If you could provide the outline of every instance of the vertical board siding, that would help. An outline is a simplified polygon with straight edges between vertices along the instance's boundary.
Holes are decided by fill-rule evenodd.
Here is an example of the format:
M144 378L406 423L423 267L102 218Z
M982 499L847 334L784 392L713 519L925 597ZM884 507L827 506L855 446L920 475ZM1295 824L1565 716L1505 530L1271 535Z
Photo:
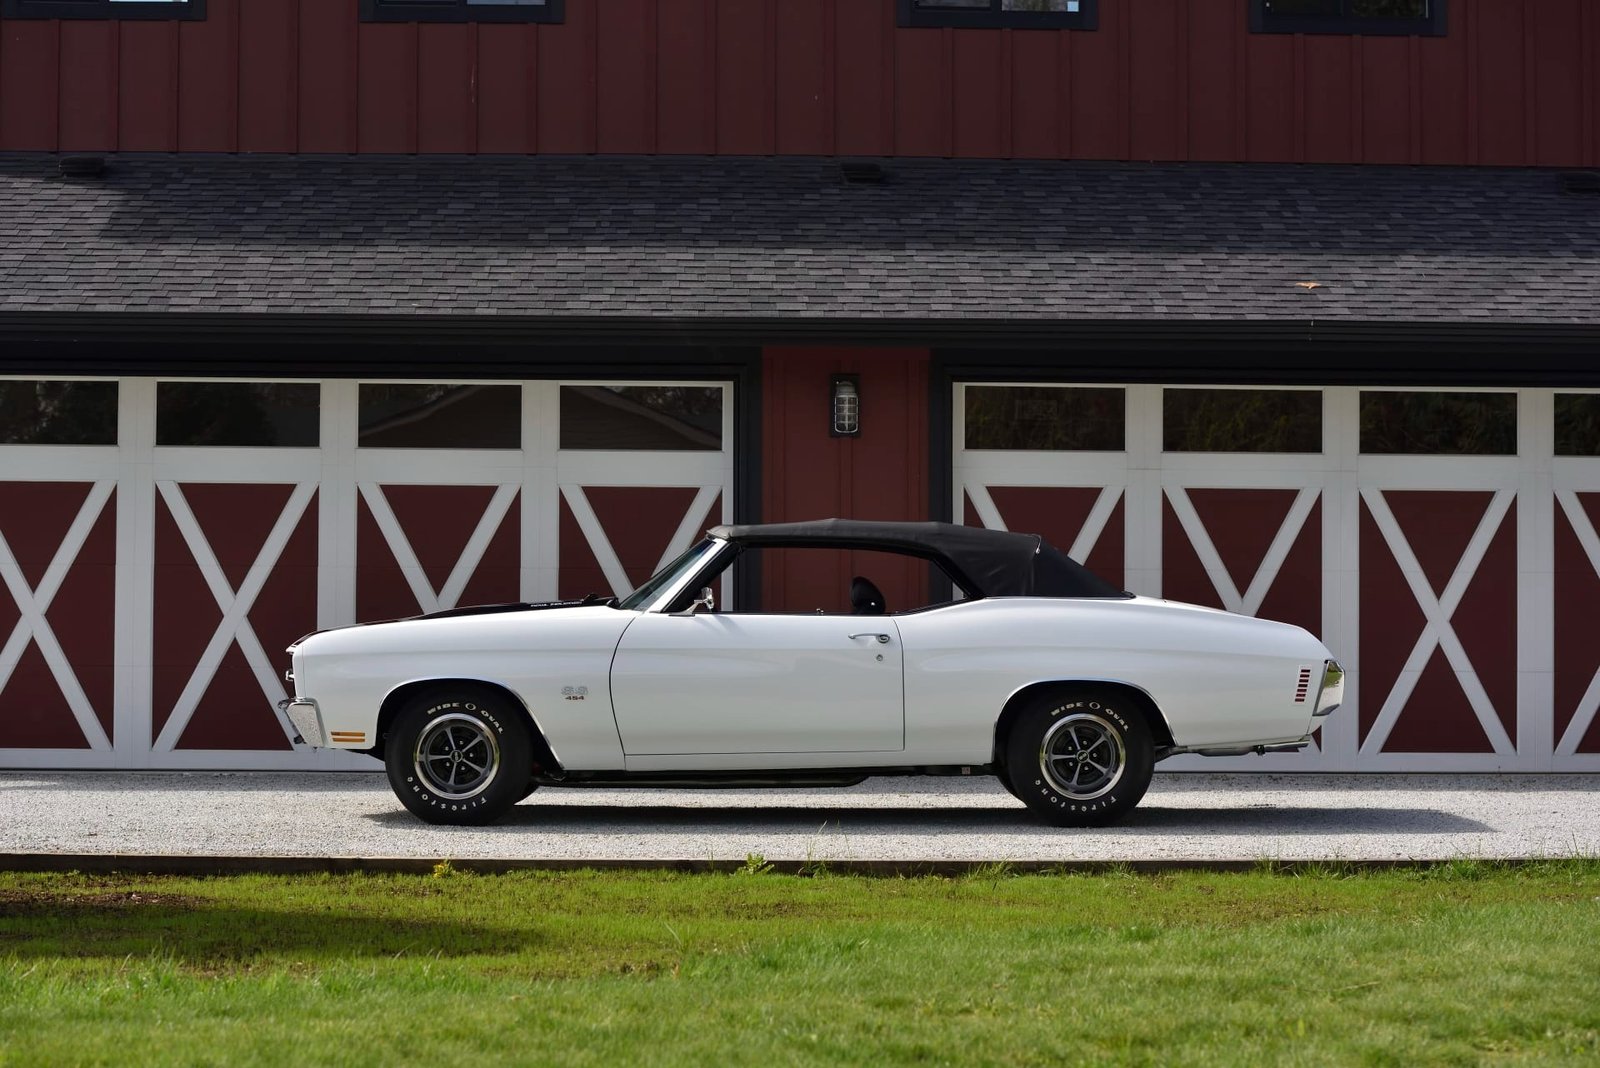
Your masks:
M1121 75L1121 53L1116 35L1125 21L1116 5L1102 5L1100 32L1070 35L1070 55L1065 103L1069 113L1070 135L1063 147L1067 158L1115 159L1120 157L1124 140L1123 116L1126 103L1125 80Z
M357 75L359 61L355 0L300 0L298 9L297 104L297 150L312 153L350 153L357 149L358 108Z
M737 155L771 154L774 149L773 93L768 31L773 21L772 0L718 0L715 43L716 101L716 152Z
M1246 0L1150 0L1103 3L1096 32L898 28L894 0L568 0L565 24L362 24L356 0L211 0L202 21L9 20L0 25L0 150L287 152L699 153L1595 166L1600 158L1600 6L1584 0L1451 0L1449 35L1439 38L1249 34Z
M843 155L892 155L893 46L894 32L891 21L860 0L834 0L835 105L832 118L836 131L836 150Z
M0 149L54 151L58 145L59 101L59 22L5 22L0 28Z
M1354 108L1351 101L1353 66L1351 41L1341 37L1323 37L1306 41L1302 125L1304 131L1305 159L1309 162L1340 162L1351 158L1353 147Z
M1364 162L1394 164L1409 163L1412 129L1409 103L1411 46L1407 38L1368 38L1361 42L1362 63L1360 67L1363 138L1355 158Z
M475 29L476 51L476 96L477 150L484 153L515 154L533 152L537 143L536 114L537 69L537 26L515 26L516 33L502 33L498 26L480 26Z
M655 116L658 152L670 154L706 154L715 151L715 6L712 0L658 0L657 8Z
M796 521L826 516L891 521L928 519L928 350L914 349L812 348L769 347L764 351L762 399L762 517L765 522ZM859 375L862 409L861 435L853 439L829 436L829 387L832 376L841 372ZM899 573L872 573L891 606L911 604L926 594L926 568L911 565ZM783 592L806 585L802 570L815 565L791 558L780 562L790 573L769 566L762 574L766 610L797 607L784 601ZM851 574L826 575L827 589L847 590Z
M177 23L130 21L122 24L118 73L118 147L125 151L171 152L177 149Z
M59 124L60 149L64 151L117 149L117 106L119 43L116 23L95 21L67 21L62 23L59 46L60 61Z
M833 109L833 38L829 31L832 11L830 5L779 3L774 10L776 63L774 67L776 151L785 155L826 155L834 151L831 124Z
M469 153L477 151L477 43L473 26L465 24L419 26L417 38L417 151L427 153Z
M1239 158L1237 114L1239 56L1241 49L1239 28L1235 24L1241 17L1233 0L1191 0L1187 23L1188 51L1186 99L1188 110L1187 158L1208 161L1227 161Z
M213 0L208 6L205 21L179 23L178 86L179 122L178 151L211 152L232 152L237 150L238 31L237 20L238 0Z
M298 11L295 5L265 5L248 1L239 6L238 63L238 146L240 151L285 153L296 151L298 118Z
M1004 31L999 33L983 30L956 30L951 32L951 114L953 155L962 157L991 158L1007 155L1003 125L997 118L1008 109L1003 48L1014 34Z
M656 87L655 60L658 51L654 0L601 0L599 25L606 29L597 38L597 147L603 153L646 154L656 151L655 112L651 100Z
M1131 67L1122 73L1129 88L1126 137L1129 157L1140 160L1173 160L1185 158L1186 150L1181 132L1186 108L1182 96L1182 61L1185 51L1179 35L1186 22L1181 0L1151 0L1138 8L1137 17L1125 18L1125 50Z
M362 152L389 153L411 153L417 151L419 26L393 23L362 26L359 38L358 69L359 118L358 149Z
M545 153L576 154L596 152L596 28L593 6L581 4L568 4L566 24L538 26L538 80L536 86L537 151Z

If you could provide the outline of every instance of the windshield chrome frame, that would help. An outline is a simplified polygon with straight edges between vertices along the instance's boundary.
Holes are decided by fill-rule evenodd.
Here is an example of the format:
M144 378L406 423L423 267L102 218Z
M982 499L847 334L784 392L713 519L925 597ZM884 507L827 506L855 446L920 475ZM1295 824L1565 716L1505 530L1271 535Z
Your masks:
M662 588L653 599L633 609L633 611L662 613L687 589L706 572L709 566L721 557L731 544L726 538L709 537L702 552L693 559L678 580Z

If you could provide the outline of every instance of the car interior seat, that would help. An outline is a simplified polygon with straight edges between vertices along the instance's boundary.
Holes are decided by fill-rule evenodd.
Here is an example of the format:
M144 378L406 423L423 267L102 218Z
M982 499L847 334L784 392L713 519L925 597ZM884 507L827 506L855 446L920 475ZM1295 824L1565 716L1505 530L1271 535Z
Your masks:
M853 615L864 616L884 615L886 611L884 596L875 584L863 576L857 576L852 579L850 590L850 597Z

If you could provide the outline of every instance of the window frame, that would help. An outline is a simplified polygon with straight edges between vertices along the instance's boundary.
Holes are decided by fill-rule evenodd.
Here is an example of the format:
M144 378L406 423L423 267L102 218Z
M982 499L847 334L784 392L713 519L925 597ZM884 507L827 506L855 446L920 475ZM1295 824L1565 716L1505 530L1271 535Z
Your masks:
M58 0L0 0L0 17L11 19L116 20L136 20L203 21L206 17L206 0L184 0L178 3L171 0Z
M359 18L361 22L394 23L561 23L565 23L565 0L548 0L543 4L480 3L470 4L463 0L360 0Z
M989 0L990 9L986 11L919 8L913 0L898 0L898 26L912 28L1001 28L1024 29L1072 29L1089 31L1098 30L1098 0L1082 0L1079 12L1025 12L1000 10L1001 0Z
M1370 36L1419 36L1442 37L1448 34L1448 0L1430 0L1429 13L1421 18L1402 18L1359 17L1352 14L1328 15L1277 15L1268 10L1271 0L1249 0L1249 31L1254 34L1316 34ZM1351 0L1340 0L1347 10Z

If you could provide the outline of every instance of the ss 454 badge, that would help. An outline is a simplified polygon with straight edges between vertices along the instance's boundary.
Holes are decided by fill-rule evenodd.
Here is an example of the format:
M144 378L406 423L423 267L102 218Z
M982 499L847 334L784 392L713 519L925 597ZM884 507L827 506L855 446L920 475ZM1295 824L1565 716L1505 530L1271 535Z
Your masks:
M585 700L588 693L588 686L567 686L562 688L562 694L565 700L570 701L581 701Z

